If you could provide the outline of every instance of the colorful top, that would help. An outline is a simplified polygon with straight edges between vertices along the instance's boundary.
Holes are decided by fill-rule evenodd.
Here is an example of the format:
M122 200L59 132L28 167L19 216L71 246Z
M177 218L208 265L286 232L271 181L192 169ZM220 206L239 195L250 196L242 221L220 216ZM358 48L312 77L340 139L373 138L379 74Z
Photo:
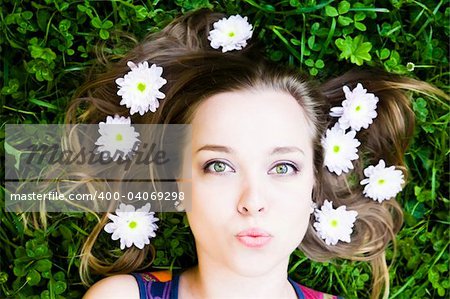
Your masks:
M172 279L171 271L156 271L158 272L130 273L136 278L139 287L140 299L178 299L178 295L179 275L174 275ZM316 291L294 282L291 278L288 277L289 282L292 284L299 299L342 299L342 297L335 296Z

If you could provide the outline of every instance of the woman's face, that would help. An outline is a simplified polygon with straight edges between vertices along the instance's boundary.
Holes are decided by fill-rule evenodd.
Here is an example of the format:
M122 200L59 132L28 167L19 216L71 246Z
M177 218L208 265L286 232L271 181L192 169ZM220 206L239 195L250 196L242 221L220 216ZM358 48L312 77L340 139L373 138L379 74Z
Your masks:
M312 188L314 180L313 171L313 153L311 131L302 108L291 95L279 91L265 90L227 92L215 95L203 102L195 113L192 124L192 159L184 159L192 162L192 197L191 210L186 213L195 238L199 259L215 263L241 275L252 276L266 273L281 263L287 264L290 253L299 245L305 234L310 217Z

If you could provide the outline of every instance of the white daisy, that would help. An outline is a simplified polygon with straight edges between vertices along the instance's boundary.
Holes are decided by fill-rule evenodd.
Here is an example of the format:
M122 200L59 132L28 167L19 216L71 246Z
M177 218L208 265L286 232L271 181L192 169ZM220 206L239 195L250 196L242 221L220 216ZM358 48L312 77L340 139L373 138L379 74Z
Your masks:
M185 210L185 208L182 201L178 200L176 201L175 201L174 205L176 210L179 212L181 212Z
M325 200L325 201L321 209L316 209L315 214L316 221L313 225L321 238L324 239L327 245L336 245L338 241L349 242L351 233L352 235L354 223L358 214L356 211L347 211L345 205L341 206L333 210L332 201Z
M104 228L105 232L112 233L112 240L120 239L120 247L122 250L126 247L130 248L133 244L141 250L145 244L149 244L151 238L156 236L155 232L158 226L154 223L160 219L154 217L154 212L150 212L150 202L135 211L135 207L132 205L128 205L121 203L116 211L116 215L108 214L108 218L114 222L107 223Z
M404 181L404 176L402 170L396 170L394 166L386 167L384 160L381 159L376 166L368 166L364 171L364 175L368 178L361 180L361 185L366 185L363 191L364 195L371 198L376 201L381 202L389 199L396 196L398 192L402 191L402 186L405 182Z
M334 117L340 117L338 121L342 129L346 129L350 127L353 130L358 131L362 128L367 129L377 115L376 111L378 99L373 93L367 93L367 89L364 89L362 85L358 83L356 88L352 91L346 86L343 87L346 99L342 103L342 107L335 107L331 108L330 115Z
M101 153L102 158L106 159L112 158L113 162L120 158L124 160L131 155L135 146L139 141L138 137L140 133L135 132L135 128L131 125L131 119L128 117L121 117L115 114L114 118L110 116L107 116L106 122L99 122L99 130L100 136L94 144L98 146L97 151Z
M358 159L357 148L361 143L355 138L356 132L351 130L347 133L336 124L333 128L327 129L325 137L323 137L321 142L324 149L324 164L330 172L334 172L338 175L340 175L344 172L348 172L349 169L353 169L352 160Z
M123 96L120 105L126 105L127 108L131 108L129 113L132 115L137 112L142 115L149 110L155 112L159 105L158 99L163 99L166 95L158 90L168 82L161 76L163 70L162 67L158 67L153 63L150 68L147 61L142 62L137 65L130 61L126 64L132 69L123 78L119 78L115 81L119 86L118 95Z
M228 18L224 18L218 21L213 24L214 29L209 32L208 38L211 42L210 44L212 48L217 49L222 46L222 52L225 52L235 50L239 50L243 48L247 45L247 40L251 38L253 33L252 29L252 25L247 22L247 17L243 17L239 15L233 15Z

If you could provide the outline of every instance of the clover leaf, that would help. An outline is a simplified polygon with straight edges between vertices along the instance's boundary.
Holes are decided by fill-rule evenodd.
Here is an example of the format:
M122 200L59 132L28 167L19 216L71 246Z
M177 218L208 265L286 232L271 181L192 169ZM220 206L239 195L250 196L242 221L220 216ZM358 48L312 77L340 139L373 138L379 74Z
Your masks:
M369 42L364 42L363 39L364 39L362 35L358 35L353 40L350 36L346 36L345 39L340 38L335 41L336 46L341 50L340 59L344 58L348 60L350 57L350 61L356 65L361 66L364 61L371 61L371 56L369 53L373 45Z

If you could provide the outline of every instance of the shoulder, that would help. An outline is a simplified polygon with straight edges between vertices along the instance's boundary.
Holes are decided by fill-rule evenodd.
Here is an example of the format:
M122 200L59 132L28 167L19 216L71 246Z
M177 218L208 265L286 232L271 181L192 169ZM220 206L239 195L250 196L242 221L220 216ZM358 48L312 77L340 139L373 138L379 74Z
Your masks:
M301 283L295 282L299 289L301 294L304 296L299 298L318 299L342 299L342 297L338 296L332 295L315 290L312 289L300 284Z
M122 275L116 275L112 276L102 279L89 288L87 292L83 297L83 299L108 298L108 299L121 298L139 298L139 289L138 284L135 278L131 275L124 274Z

